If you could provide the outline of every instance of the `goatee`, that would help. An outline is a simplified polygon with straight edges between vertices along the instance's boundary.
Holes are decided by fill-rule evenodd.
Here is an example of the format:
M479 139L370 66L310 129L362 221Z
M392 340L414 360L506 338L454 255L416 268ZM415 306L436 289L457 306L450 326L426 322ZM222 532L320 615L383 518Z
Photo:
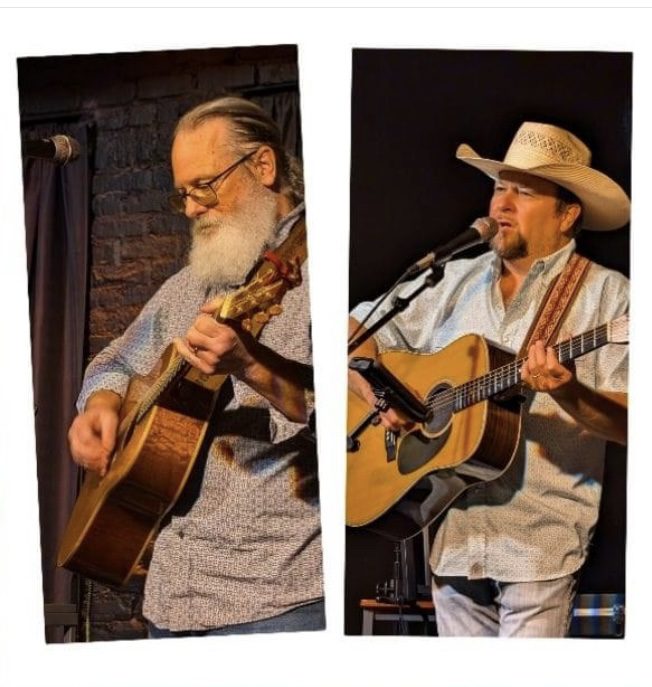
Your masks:
M510 240L503 240L506 238L499 233L491 240L490 245L495 254L502 259L513 260L528 256L528 245L526 239L519 234L513 234Z

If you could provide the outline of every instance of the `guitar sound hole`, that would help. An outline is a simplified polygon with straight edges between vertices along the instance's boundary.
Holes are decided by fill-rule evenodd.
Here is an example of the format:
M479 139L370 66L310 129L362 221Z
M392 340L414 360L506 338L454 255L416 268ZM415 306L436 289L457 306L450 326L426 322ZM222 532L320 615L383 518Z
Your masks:
M446 383L441 383L432 389L428 394L426 398L426 404L430 409L430 415L428 419L424 424L424 430L431 434L437 434L443 431L450 422L453 413L454 405L454 396L445 394L452 386Z

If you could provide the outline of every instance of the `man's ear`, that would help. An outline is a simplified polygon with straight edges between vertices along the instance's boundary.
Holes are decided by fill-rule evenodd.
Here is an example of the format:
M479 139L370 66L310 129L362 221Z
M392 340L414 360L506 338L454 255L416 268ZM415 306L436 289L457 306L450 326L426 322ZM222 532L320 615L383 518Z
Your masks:
M273 149L269 146L263 144L258 150L253 159L253 166L257 177L260 182L268 188L272 188L276 182L277 178L277 164L276 155Z
M563 211L564 215L561 228L563 233L569 233L582 212L582 209L580 205L576 203L571 203L566 205L565 209Z

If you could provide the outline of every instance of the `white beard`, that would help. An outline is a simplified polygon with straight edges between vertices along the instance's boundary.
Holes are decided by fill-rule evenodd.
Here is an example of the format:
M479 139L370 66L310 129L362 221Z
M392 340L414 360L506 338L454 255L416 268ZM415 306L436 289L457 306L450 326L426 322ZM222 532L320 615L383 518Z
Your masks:
M191 228L193 240L189 258L190 267L195 277L206 287L221 288L241 284L254 266L264 251L272 243L277 223L275 195L266 189L256 188L251 194L250 198L234 213L228 216L213 218L201 217L193 221Z

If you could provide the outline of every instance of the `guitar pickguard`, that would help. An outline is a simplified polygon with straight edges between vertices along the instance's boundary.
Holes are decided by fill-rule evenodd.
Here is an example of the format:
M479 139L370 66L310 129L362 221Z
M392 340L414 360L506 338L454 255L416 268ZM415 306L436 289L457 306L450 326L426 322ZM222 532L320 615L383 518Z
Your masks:
M397 466L400 473L406 475L419 469L435 457L446 443L450 434L450 425L443 433L435 437L430 437L417 430L409 433L400 441L397 458Z
M406 434L399 442L397 454L397 466L400 474L408 474L421 468L437 455L446 443L450 435L453 412L453 400L445 393L452 387L448 382L442 382L433 387L426 395L425 404L429 410L428 418L422 425Z

